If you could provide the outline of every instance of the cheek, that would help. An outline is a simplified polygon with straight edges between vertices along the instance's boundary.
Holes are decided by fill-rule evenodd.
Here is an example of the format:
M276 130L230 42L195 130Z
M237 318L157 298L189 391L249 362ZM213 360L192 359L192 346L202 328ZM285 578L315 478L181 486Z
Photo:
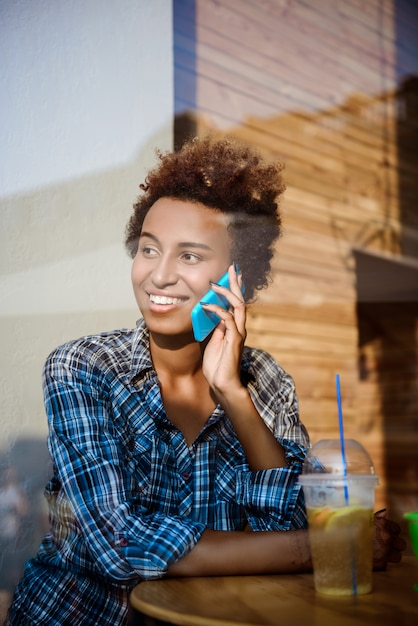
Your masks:
M225 271L223 267L219 267L213 268L211 272L205 273L205 276L201 276L194 281L192 288L198 299L200 299L209 291L211 287L210 282L212 281L216 282L220 279Z
M137 257L136 256L132 264L131 271L131 280L134 286L137 284L142 282L144 270L143 266L139 261Z

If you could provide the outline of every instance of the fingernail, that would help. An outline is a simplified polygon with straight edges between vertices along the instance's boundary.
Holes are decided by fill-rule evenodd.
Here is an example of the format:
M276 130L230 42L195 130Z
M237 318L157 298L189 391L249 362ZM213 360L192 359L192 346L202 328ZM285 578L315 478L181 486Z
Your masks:
M222 286L217 283L217 282L209 281L210 285L214 285L219 287Z
M209 303L206 303L201 301L200 303L202 307L206 307L209 306Z
M234 263L234 266L236 274L239 275L242 273L240 267L237 263Z

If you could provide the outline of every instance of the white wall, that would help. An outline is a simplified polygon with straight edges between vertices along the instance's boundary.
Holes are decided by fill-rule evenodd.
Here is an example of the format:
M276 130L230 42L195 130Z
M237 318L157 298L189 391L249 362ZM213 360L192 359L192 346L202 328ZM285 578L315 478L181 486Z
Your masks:
M0 316L1 359L0 367L1 412L0 453L24 438L45 439L47 431L42 399L41 370L47 354L62 341L96 331L135 324L138 315L130 284L130 261L123 247L124 228L147 168L155 162L154 148L171 149L172 145L173 95L172 56L172 0L1 0L0 7Z

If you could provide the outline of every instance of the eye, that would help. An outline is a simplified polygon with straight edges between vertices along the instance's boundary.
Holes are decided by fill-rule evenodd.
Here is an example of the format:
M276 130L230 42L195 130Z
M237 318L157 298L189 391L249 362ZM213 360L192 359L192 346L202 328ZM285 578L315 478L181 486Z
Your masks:
M189 264L193 264L198 263L201 259L201 257L196 254L189 252L184 252L181 257L185 262Z
M144 244L139 247L141 253L144 257L148 258L156 256L158 252L156 248L148 244Z

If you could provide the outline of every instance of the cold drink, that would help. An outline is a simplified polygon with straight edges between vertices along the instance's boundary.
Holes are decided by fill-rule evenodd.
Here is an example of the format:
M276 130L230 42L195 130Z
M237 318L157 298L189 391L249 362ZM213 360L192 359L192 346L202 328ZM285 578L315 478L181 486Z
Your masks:
M330 595L347 595L366 594L372 591L372 559L373 537L373 510L354 505L334 509L328 506L323 508L307 508L309 528L309 533L313 563L315 588L319 592Z
M374 526L373 515L375 488L378 482L370 456L360 443L351 439L345 441L346 463L342 462L341 440L325 439L318 442L309 450L305 458L302 473L298 479L303 488L308 517L315 589L319 592L330 595L353 595L369 593L372 589L373 545Z

